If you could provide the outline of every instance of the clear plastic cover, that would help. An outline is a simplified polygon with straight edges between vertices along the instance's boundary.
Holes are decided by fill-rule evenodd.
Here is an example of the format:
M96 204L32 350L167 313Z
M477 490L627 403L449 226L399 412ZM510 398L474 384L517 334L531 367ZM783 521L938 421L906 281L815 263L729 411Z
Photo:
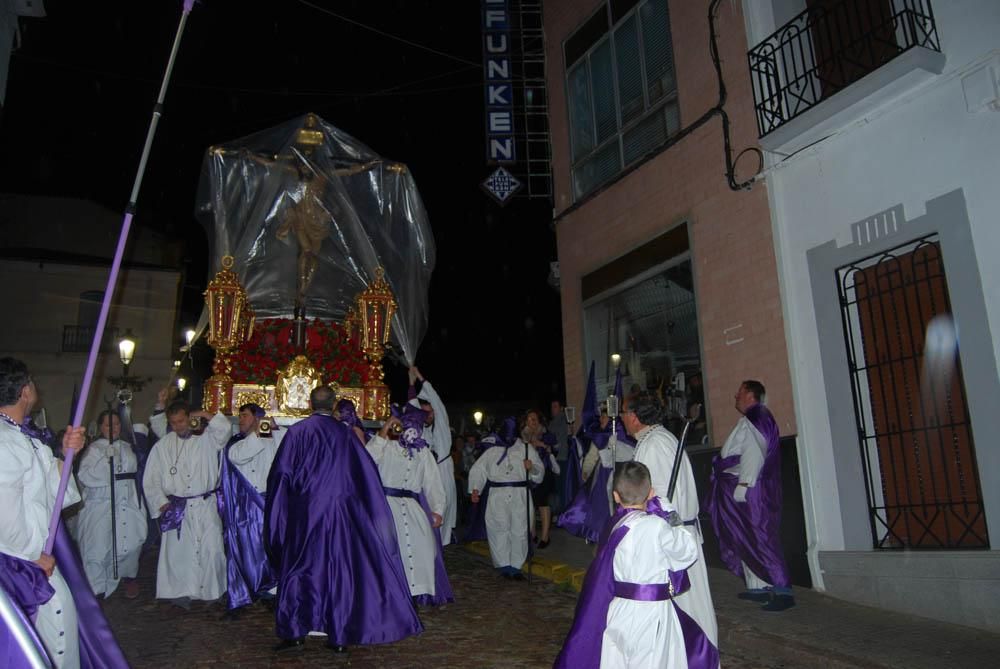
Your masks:
M365 145L316 116L311 113L289 122L207 150L203 165L195 214L206 228L211 245L210 276L220 269L223 256L230 255L258 318L292 318L297 307L303 307L306 317L342 321L359 293L374 279L377 266L382 266L398 306L392 324L392 340L407 363L412 364L427 327L429 282L435 262L434 240L416 184L405 165L381 158Z

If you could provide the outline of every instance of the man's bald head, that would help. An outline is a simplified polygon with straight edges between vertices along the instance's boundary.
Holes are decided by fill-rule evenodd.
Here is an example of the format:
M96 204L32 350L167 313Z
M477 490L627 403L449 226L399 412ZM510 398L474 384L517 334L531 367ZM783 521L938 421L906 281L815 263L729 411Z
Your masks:
M325 385L321 385L312 390L310 394L310 403L313 411L333 411L336 398L333 389Z

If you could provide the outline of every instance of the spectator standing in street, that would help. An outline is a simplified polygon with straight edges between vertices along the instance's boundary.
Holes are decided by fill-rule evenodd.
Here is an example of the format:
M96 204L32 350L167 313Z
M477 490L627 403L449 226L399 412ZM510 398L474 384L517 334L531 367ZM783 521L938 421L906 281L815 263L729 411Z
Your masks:
M782 550L780 531L782 500L780 461L779 429L773 416L764 404L765 388L758 380L747 380L742 383L734 396L736 408L742 415L727 439L721 451L713 460L713 471L707 499L707 509L718 537L722 560L733 573L744 578L747 590L738 595L741 599L764 603L763 611L782 611L795 605L788 569Z

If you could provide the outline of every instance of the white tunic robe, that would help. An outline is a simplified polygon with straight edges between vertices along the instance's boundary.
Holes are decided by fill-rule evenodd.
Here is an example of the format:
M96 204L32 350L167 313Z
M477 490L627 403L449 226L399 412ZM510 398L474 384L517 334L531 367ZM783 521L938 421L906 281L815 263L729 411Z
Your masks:
M615 597L609 605L606 628L603 635L600 667L608 668L637 667L658 669L687 667L686 649L682 631L671 601L639 601ZM617 525L628 525L629 530L617 547L613 559L613 573L616 581L638 584L665 584L668 570L679 571L688 567L698 558L698 543L688 532L671 526L661 518L641 511L634 511L627 514Z
M232 445L229 449L229 460L254 487L256 491L262 494L266 492L267 479L275 455L286 430L276 430L271 433L272 437L262 437L255 433L250 434Z
M490 487L485 515L485 522L492 561L496 568L511 566L519 569L526 560L528 552L528 515L534 513L529 490L523 487ZM483 490L488 480L496 483L524 481L526 472L523 463L526 447L518 438L501 463L497 463L504 455L504 446L495 446L487 449L475 463L469 473L468 491ZM531 481L537 484L544 479L544 467L535 448L527 448L527 454L532 463L529 475Z
M678 444L676 438L665 428L659 425L646 428L638 433L634 460L645 464L650 471L652 486L663 507L675 509L683 521L697 520L700 509L692 468L686 452L682 456L673 503L669 503L666 498L672 468ZM718 629L701 542L700 526L696 524L683 526L697 541L698 559L688 570L691 586L690 590L676 598L676 603L698 623L712 644L718 647Z
M416 499L406 497L386 496L392 512L402 559L412 596L436 594L435 581L435 560L438 549L438 542L426 513ZM445 493L441 483L439 470L432 453L427 447L413 452L412 459L398 442L388 440L376 435L365 446L377 464L383 486L425 493L431 512L442 516L445 505Z
M48 533L48 526L60 478L61 462L53 457L51 449L40 441L26 436L16 427L0 421L0 552L22 559L34 561L41 556ZM76 607L72 595L57 566L48 581L55 591L54 597L38 608L35 630L57 668L75 669L80 663ZM81 498L72 476L65 494L63 508L78 502Z
M430 403L434 411L434 423L432 427L425 427L422 437L432 447L439 470L441 483L445 493L445 504L441 529L441 538L443 546L451 543L452 528L456 527L457 511L457 492L454 476L454 463L451 456L452 438L447 411L442 401L429 381L424 381L418 398Z
M140 508L140 497L134 480L119 480L115 482L115 511L118 578L114 576L111 512L111 474L108 460L112 458L115 474L138 472L138 462L131 445L119 439L110 445L107 439L101 438L91 443L83 453L78 472L78 482L84 486L82 493L84 503L79 515L77 531L80 550L87 578L95 594L109 596L118 586L120 578L133 578L137 575L141 548L149 531L145 507Z
M221 518L218 513L215 493L205 497L188 498L179 537L176 529L162 534L157 573L157 598L168 599L187 597L192 599L215 600L225 592L226 570ZM181 440L174 432L163 435L152 448L145 471L143 485L152 518L159 518L161 506L168 502L168 495L188 497L215 490L219 483L219 452L231 436L231 424L223 414L213 417L204 433ZM165 428L166 418L161 414L151 418L152 428L160 435Z
M725 471L737 476L740 483L746 483L748 487L754 487L766 456L767 446L762 435L745 416L742 416L730 434L722 449L719 457L723 459L735 455L740 455L740 462ZM773 586L754 574L746 562L742 563L747 590L767 589ZM741 489L745 492L746 488L737 488L738 493Z

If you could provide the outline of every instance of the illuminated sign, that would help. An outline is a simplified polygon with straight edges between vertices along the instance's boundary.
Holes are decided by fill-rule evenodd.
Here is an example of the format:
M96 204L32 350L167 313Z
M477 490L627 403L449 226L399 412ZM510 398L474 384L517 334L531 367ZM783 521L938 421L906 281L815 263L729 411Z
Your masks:
M490 163L516 163L514 126L513 75L513 65L511 53L510 16L508 0L482 0L482 26L484 49L483 65L484 69L486 122L487 159Z

